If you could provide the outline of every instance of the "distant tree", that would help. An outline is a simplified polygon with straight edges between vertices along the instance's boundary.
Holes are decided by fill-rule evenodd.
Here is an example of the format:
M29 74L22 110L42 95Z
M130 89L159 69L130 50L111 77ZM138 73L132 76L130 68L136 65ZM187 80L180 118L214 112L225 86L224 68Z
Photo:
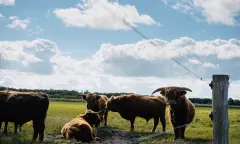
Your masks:
M85 90L84 94L86 94L91 93L87 90Z

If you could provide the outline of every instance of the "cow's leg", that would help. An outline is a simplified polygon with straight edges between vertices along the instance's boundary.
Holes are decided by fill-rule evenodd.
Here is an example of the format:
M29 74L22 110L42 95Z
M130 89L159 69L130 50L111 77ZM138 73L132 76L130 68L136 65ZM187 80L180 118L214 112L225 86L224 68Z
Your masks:
M107 109L104 113L104 122L105 120L104 125L107 126L107 121L108 115L108 111Z
M39 125L36 120L33 120L33 127L34 131L32 139L32 142L35 142L38 136L39 129Z
M154 126L152 130L152 132L155 132L156 128L159 123L159 118L158 117L154 117Z
M185 133L186 126L184 127L182 127L180 131L180 137L181 139L185 139L184 133Z
M15 128L14 129L14 134L16 135L17 134L18 124L16 123L14 123Z
M175 129L174 130L174 136L175 134L174 139L175 140L179 138L179 128Z
M134 129L134 127L135 117L131 119L130 118L131 127L130 131L133 131Z
M44 138L45 122L45 120L43 119L39 121L39 142L42 142Z
M7 132L8 122L5 122L4 132L2 133L7 134Z
M166 128L166 122L165 115L164 115L160 117L160 119L162 126L162 131L165 132Z
M172 124L172 125L174 129L174 140L178 139L179 137L179 129L178 127L177 129L178 125Z

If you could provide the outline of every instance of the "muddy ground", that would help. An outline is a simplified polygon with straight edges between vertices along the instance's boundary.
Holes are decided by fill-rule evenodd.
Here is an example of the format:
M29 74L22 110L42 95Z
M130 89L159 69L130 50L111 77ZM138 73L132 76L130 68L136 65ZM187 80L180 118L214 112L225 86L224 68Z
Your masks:
M148 142L144 140L146 139L141 138L139 134L132 132L119 130L119 129L100 128L98 130L94 130L96 134L101 140L96 142L91 142L90 144L139 144L142 142ZM61 136L63 135L58 135L46 134L44 142L48 141L49 143L53 143L53 141L63 140L65 139ZM178 140L165 144L198 144L194 142L186 142L183 140ZM74 141L74 140L72 141L67 143L65 142L56 142L59 144L87 144L89 143L85 143Z
M100 138L100 141L96 142L92 142L91 144L139 144L140 140L141 142L140 135L133 133L134 132L122 131L117 129L101 128L97 129L99 130L95 130L95 132L96 136ZM45 136L45 140L50 142L51 141L54 139L55 141L64 140L64 139L61 135L57 135L47 134ZM80 142L72 141L70 143L66 143L66 142L60 144L87 144Z

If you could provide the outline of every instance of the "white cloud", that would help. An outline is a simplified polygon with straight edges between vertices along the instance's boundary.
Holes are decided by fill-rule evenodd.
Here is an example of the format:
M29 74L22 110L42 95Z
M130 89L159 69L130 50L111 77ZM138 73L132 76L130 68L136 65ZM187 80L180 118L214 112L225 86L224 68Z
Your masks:
M42 39L37 39L30 42L28 41L0 41L0 45L1 49L0 50L1 58L5 60L15 61L17 62L21 62L25 65L32 63L42 62L45 57L46 60L46 55L50 55L48 54L53 53L52 55L58 53L58 49L55 44L48 40Z
M182 4L184 3L177 2L176 4L172 6L172 8L178 10L182 11L186 13L192 10L192 7L188 5Z
M240 14L240 0L208 0L210 1L202 0L195 0L194 3L195 7L202 9L202 11L203 15L207 18L208 22L219 23L221 23L227 25L239 25L239 22L236 21L235 17Z
M75 59L70 56L64 56L55 43L49 40L42 39L38 39L31 41L4 41L0 42L0 47L2 47L3 60L15 61L19 62L24 60L39 67L37 64L49 61L48 65L52 66L52 71L44 75L36 72L24 72L17 69L2 68L0 75L0 85L13 87L50 89L51 88L85 90L104 92L134 92L142 94L150 94L156 88L169 85L186 86L193 90L193 93L188 93L188 97L211 97L211 89L206 83L191 77L189 73L185 71L182 67L177 67L170 59L171 57L178 58L185 56L192 56L191 62L187 59L180 61L188 67L195 66L193 71L201 76L203 70L209 77L204 79L210 83L211 71L215 65L207 60L203 64L200 60L192 59L196 56L203 59L208 57L219 58L216 60L230 60L234 58L240 59L239 49L240 41L236 39L224 40L202 41L196 41L190 38L181 38L171 41L166 41L157 39L153 40L146 40L140 41L134 44L117 45L107 44L102 44L97 52L93 56L88 59L80 60ZM238 94L238 89L240 85L239 77L231 83L229 91L229 97ZM160 48L154 48L149 42L157 42ZM226 50L235 52L235 55L227 55ZM225 67L220 62L219 67ZM47 69L40 67L39 71ZM228 57L221 57L225 54ZM120 74L122 71L124 75ZM183 73L184 70L187 74Z
M38 35L44 31L40 26L37 26L34 30L32 29L27 29L28 33L28 35L35 35L33 34Z
M219 65L215 65L215 64L209 62L205 62L203 63L198 60L194 58L193 59L191 58L190 57L189 62L196 65L200 65L204 67L210 67L214 68L219 67Z
M8 5L6 6L10 5L14 5L15 4L15 0L0 0L0 5Z
M156 39L139 41L139 42L132 44L117 45L107 44L102 44L99 51L95 54L101 60L105 60L110 58L119 56L124 55L133 57L137 59L153 60L160 59L169 59L173 57L178 57L183 56L189 54L196 54L202 56L216 55L218 59L230 59L240 57L240 41L236 39L224 40L217 39L212 41L196 41L190 38L186 37L182 37L179 39L173 40L170 42L164 40ZM157 47L150 43L154 43L158 45Z
M188 1L184 0L176 0L172 7L173 8L192 15L193 13L200 12L206 19L209 23L218 23L231 26L238 25L239 27L239 21L236 20L236 17L240 15L240 0L192 0Z
M27 28L31 21L30 22L31 19L30 18L24 19L22 20L18 18L20 17L16 16L10 16L9 19L12 20L11 24L8 24L7 27L9 28L16 29L20 29L25 30Z
M167 5L168 4L168 0L161 0L163 3Z
M3 16L0 12L0 20L3 20L5 18L4 15Z
M124 17L132 26L136 26L139 23L149 25L154 24L158 24L159 26L159 23L155 22L149 15L145 14L139 14L135 6L127 5L120 5L117 1L115 2L110 2L107 0L86 0L81 4L77 4L77 7L73 7L64 9L56 9L53 11L57 17L59 17L67 26L84 27L94 28L105 29L111 29L118 30L122 29L126 30L131 29L127 26L126 26L122 20Z

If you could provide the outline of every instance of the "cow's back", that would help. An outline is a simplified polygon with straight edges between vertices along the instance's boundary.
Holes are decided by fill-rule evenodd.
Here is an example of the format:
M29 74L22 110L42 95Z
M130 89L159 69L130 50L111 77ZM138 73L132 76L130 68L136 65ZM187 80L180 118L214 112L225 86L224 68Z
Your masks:
M160 99L156 97L145 96L133 95L126 95L121 98L122 100L122 109L124 109L123 112L130 113L128 114L133 115L143 117L148 119L154 116L159 115L160 115L162 110L165 110L166 104Z

